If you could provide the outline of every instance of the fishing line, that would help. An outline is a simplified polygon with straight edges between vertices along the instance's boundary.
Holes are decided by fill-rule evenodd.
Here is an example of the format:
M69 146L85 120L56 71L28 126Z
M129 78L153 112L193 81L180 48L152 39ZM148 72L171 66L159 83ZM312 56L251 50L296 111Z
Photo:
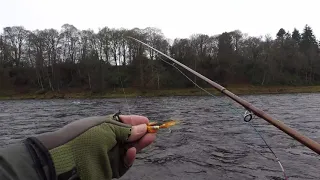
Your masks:
M119 64L117 69L118 71L120 81L123 93L124 93L125 99L127 106L127 108L130 115L131 113L131 112L127 98L124 88L121 76L119 68L120 64L120 57L119 60ZM119 112L120 113L121 113L120 109ZM131 120L131 117L130 118Z
M177 67L176 67L174 63L172 64L166 61L160 57L159 57L161 60L168 64L172 66L176 69L184 76L189 80L196 86L200 89L204 91L209 95L215 98L216 96L213 95L213 94L201 87L197 84L190 78ZM233 109L236 111L240 114L240 113L237 109ZM232 105L230 102L228 105Z
M259 132L250 122L251 121L253 117L253 113L251 112L246 111L244 115L243 116L245 122L248 122L251 127L254 128L255 132L259 133L258 134L269 149L273 155L274 155L278 162L284 175L285 179L287 179L284 168L283 167L280 161L267 143ZM169 63L160 57L160 60L170 65L176 69L182 74L197 87L202 90L208 94L213 97L215 97L213 94L207 91L203 88L201 87L193 81L184 73L177 67L173 64ZM182 64L176 60L153 48L147 44L134 38L130 37L128 37L135 40L147 46L155 51L160 54L166 57L176 63L177 63L187 69L192 70L186 66ZM216 82L215 85L219 87L218 89L219 89L223 94L226 89L218 84ZM233 106L231 106L231 109L234 110L240 114L238 110L233 108ZM201 75L203 79L209 79L205 77ZM229 104L230 106L230 103Z
M253 119L253 114L250 112L248 111L247 110L243 116L244 121L249 123L249 124L255 131L260 137L268 148L273 155L275 156L276 160L279 164L281 168L281 172L282 171L285 178L286 180L287 178L287 177L284 169L279 158L278 158L274 152L263 137L262 136L258 130L252 125L250 121ZM177 70L185 77L190 81L196 86L200 89L207 93L209 95L213 97L217 97L213 95L213 94L201 87L190 78L177 67L176 68L175 63L172 63L172 64L168 62L159 56L159 59L175 68ZM231 103L230 103L227 105L231 105L231 109L235 111L240 114L240 113L238 110L233 107ZM227 102L221 101L225 103Z
M212 86L216 89L241 105L245 108L264 120L276 127L280 130L284 132L310 149L320 155L320 143L319 143L312 139L300 133L296 130L288 126L284 123L278 119L274 118L270 115L262 110L254 106L250 103L236 95L219 84L213 81L187 66L171 57L160 51L141 41L135 38L128 36L127 37L136 41L150 48L169 59L191 73L210 84Z
M275 157L276 161L278 162L280 166L282 171L285 178L286 180L287 178L287 177L284 169L282 165L280 160L276 155L269 145L268 145L266 141L262 136L258 130L250 123L252 122L249 122L249 125L254 129L264 142L268 148Z

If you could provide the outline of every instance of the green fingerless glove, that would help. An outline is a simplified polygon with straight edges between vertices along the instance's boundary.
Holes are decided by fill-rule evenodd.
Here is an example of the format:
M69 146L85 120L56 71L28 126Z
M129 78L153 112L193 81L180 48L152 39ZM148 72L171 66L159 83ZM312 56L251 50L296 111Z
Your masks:
M64 179L99 180L117 178L121 177L129 168L124 164L124 157L127 149L126 147L126 143L131 133L131 126L118 121L111 116L105 116L103 117L92 117L72 122L56 132L44 134L27 140L28 144L34 152L43 162L39 162L40 166L46 161L46 166L42 166L43 172L39 171L50 179ZM53 167L55 171L51 171Z

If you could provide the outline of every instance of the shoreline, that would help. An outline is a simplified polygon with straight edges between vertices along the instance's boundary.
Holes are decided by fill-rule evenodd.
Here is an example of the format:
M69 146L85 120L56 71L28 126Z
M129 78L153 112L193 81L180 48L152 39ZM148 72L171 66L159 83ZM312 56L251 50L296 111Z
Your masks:
M119 89L110 90L100 93L94 93L90 91L75 89L66 90L58 92L51 91L43 92L35 90L34 92L28 93L18 93L13 91L9 92L0 91L0 100L16 100L39 99L85 99L108 98L123 98L125 97L130 98L139 96L148 97L178 96L201 96L208 95L207 93L197 88L170 89L152 90L146 89L145 91L141 91L137 89L129 88L124 89L125 93L123 93L123 88L117 88ZM265 86L240 85L236 86L230 86L226 87L228 90L237 95L279 94L306 93L320 93L320 86ZM213 88L203 88L213 94L218 96L223 94Z

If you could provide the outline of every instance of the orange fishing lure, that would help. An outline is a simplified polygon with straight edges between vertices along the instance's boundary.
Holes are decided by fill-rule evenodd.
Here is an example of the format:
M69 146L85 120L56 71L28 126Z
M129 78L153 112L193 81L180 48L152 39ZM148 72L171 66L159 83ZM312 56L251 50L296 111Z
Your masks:
M168 128L177 124L177 121L175 120L172 120L168 121L160 125L156 122L151 122L147 124L147 131L150 133L156 133L159 129Z

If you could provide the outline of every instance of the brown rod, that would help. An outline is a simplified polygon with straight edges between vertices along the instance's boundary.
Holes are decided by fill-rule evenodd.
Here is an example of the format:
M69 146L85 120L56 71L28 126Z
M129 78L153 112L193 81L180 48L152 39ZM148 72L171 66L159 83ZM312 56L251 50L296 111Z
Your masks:
M253 105L237 96L222 86L217 83L216 83L204 76L174 59L158 50L143 42L139 40L132 37L127 37L141 43L150 48L161 54L187 70L200 78L208 83L221 92L226 95L240 104L248 110L249 110L259 117L265 120L276 127L306 146L315 152L320 155L320 144L309 138L303 135L297 131L289 127L282 122L278 120L275 119L263 111L253 106Z

